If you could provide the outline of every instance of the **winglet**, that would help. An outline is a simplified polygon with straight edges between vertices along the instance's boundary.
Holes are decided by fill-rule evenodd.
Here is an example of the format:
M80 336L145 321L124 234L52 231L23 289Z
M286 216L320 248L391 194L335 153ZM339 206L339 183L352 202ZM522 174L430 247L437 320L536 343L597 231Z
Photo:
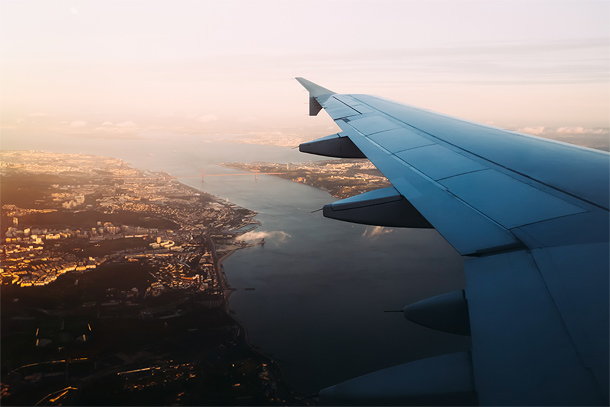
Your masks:
M309 105L310 109L309 114L311 116L316 116L322 108L322 105L319 103L324 103L330 96L336 92L331 91L301 77L294 78L303 86L308 90L309 94Z
M311 97L315 98L326 95L331 95L337 93L330 90L320 86L308 80L301 77L294 78L304 87L309 91Z

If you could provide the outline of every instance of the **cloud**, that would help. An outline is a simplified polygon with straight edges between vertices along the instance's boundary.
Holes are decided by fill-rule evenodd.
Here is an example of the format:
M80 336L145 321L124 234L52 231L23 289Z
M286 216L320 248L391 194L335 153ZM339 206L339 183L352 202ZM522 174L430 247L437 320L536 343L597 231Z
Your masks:
M593 128L573 127L561 127L556 129L556 133L567 134L608 134L608 129L598 128Z
M137 124L132 121L128 121L117 123L116 124L110 121L105 121L100 126L95 128L94 131L108 132L119 133L129 132L134 130L137 128Z
M568 143L601 150L606 151L610 150L610 129L602 127L589 128L577 126L571 127L567 126L561 127L553 127L535 126L516 129L517 132L529 134Z
M517 129L516 131L528 134L537 135L551 135L555 134L570 135L577 135L581 134L596 135L605 135L610 133L610 129L598 127L599 128L588 128L576 126L577 127L560 127L556 128L540 126L534 126L532 127L526 127Z
M544 126L536 126L534 127L529 127L521 128L516 131L526 133L528 134L539 135L544 133L546 129Z
M80 120L78 121L73 121L70 123L70 127L83 127L87 125L87 122L85 121Z
M212 114L205 114L207 115L198 116L196 120L204 123L216 121L218 120L218 117L216 115Z
M376 226L372 227L368 226L362 235L362 237L374 238L373 239L385 234L393 233L393 229L387 228L380 226Z
M137 138L138 128L137 124L132 121L127 121L118 123L114 123L110 121L105 121L99 126L93 129L94 134L98 137L105 138L126 138L128 139Z
M130 121L125 121L127 122L123 122L116 124L117 127L126 128L131 128L136 127L136 124L134 122Z
M253 232L248 232L236 238L236 240L241 241L252 243L257 242L264 238L266 241L271 241L277 243L283 243L292 236L287 233L282 231L272 231L268 232L262 231L251 231Z

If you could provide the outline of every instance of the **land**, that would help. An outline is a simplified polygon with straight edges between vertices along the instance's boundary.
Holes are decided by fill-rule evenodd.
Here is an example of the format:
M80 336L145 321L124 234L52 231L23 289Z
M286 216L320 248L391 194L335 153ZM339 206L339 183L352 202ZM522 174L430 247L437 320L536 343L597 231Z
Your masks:
M2 347L2 369L1 400L4 405L190 405L277 405L297 403L299 397L283 382L278 365L248 345L244 327L229 315L226 300L231 291L222 270L221 259L235 250L249 245L235 238L259 225L253 212L181 184L168 174L136 169L119 160L105 157L30 151L2 151L0 192L2 249L0 254Z
M306 163L292 164L284 164L260 162L244 163L226 163L221 165L242 170L261 173L273 173L282 178L316 187L329 192L333 197L344 198L392 185L383 175L369 160L357 159L343 159L341 160L330 160Z

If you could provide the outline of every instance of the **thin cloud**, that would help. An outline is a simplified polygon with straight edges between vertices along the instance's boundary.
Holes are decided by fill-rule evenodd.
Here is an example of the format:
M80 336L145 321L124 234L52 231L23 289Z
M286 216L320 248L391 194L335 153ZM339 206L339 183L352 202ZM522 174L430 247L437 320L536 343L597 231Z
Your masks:
M80 120L78 121L72 121L69 126L74 128L79 127L83 127L87 126L87 122L85 121Z
M197 117L197 121L204 123L216 121L218 120L218 117L216 115L212 114L208 114L204 115Z
M533 126L531 127L526 127L517 129L516 131L528 134L537 135L550 135L555 134L576 135L580 134L601 135L606 135L610 133L610 129L606 128L589 128L577 126L573 127L560 127L556 128L540 126Z
M114 123L109 121L104 121L100 126L93 128L93 133L96 137L105 138L128 138L126 139L139 138L137 135L138 128L137 124L132 121L127 121L118 123Z
M374 239L382 235L388 234L393 232L393 229L380 226L376 226L372 227L368 226L367 227L363 234L362 233L362 237Z
M136 127L136 124L134 122L130 121L125 121L127 122L123 122L116 124L117 127L126 128L131 128Z
M567 134L608 134L608 129L598 128L571 127L561 127L556 129L556 133Z
M552 128L541 126L528 127L520 128L515 131L564 142L595 149L606 151L610 151L610 129L601 127L589 128L577 126L571 127L566 126L564 127Z
M546 129L544 126L537 126L533 127L527 127L519 129L516 131L528 134L536 135L540 135L544 133Z
M251 243L259 242L263 238L267 241L271 241L277 243L282 243L291 238L291 235L285 232L281 231L268 231L270 232L262 231L251 231L253 232L248 232L236 238L236 240Z

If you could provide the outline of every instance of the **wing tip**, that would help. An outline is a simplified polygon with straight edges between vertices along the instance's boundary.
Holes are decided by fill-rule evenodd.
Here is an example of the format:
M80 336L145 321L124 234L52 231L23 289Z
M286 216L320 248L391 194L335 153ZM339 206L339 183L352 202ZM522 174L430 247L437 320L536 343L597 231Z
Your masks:
M326 95L332 95L337 93L330 90L308 80L302 77L295 77L296 80L310 93L310 97L314 97L315 98L320 97Z

